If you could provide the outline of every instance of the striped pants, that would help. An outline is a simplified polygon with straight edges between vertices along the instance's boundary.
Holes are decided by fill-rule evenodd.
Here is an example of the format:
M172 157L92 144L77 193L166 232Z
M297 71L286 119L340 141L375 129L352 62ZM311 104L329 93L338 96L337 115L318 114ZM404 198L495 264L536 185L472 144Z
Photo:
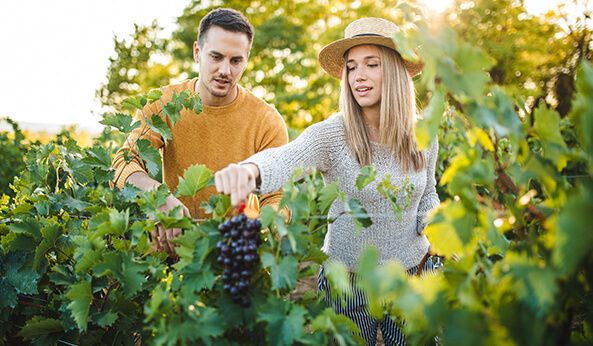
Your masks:
M385 345L405 345L405 336L400 329L395 321L388 316L379 321L372 316L366 307L367 303L367 299L366 294L358 289L356 285L357 275L353 273L350 274L351 288L352 292L343 292L346 304L344 307L340 296L332 299L328 281L325 275L323 266L321 266L318 278L318 290L326 292L326 300L337 314L341 314L346 316L356 323L361 331L360 335L365 341L367 345L375 345L377 340L377 331L380 326ZM441 259L437 257L432 257L425 263L423 271L426 273L435 272L442 264ZM415 275L418 269L418 265L406 271L411 275Z

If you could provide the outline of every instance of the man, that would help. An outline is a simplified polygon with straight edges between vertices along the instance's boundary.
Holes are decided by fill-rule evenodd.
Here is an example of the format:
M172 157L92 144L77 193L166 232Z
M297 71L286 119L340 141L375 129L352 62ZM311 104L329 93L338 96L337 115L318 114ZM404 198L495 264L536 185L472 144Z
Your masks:
M172 129L172 139L165 144L162 137L156 132L143 130L142 126L132 132L121 149L116 154L112 165L116 168L114 183L120 188L127 182L145 191L157 188L161 183L149 177L144 162L137 157L127 163L124 154L133 155L134 151L131 146L139 137L149 139L154 147L160 150L163 161L163 180L172 193L176 190L180 176L190 165L201 164L213 171L218 171L231 163L235 163L267 148L280 146L288 142L287 127L278 111L237 84L246 68L253 37L253 28L249 22L240 12L230 9L216 9L207 14L200 23L198 38L193 47L194 59L199 65L199 77L177 84L164 87L162 97L164 104L170 101L174 90L178 94L186 90L199 94L204 106L203 112L199 114L183 109L180 119ZM180 205L183 215L199 218L207 217L199 206L216 192L214 186L199 192L194 198L176 198L171 195L158 211L167 212ZM157 249L163 249L170 254L174 253L174 245L168 241L180 235L181 229L165 230L158 224L153 236ZM142 111L137 113L136 120L144 121L144 115L162 114L160 101L146 105ZM277 205L281 197L279 192L261 197L261 205Z

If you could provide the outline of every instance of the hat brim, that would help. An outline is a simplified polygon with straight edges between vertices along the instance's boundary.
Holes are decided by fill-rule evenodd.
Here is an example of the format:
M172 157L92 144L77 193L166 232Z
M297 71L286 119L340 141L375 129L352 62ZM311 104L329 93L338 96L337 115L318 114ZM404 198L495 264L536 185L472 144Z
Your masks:
M320 64L325 71L332 76L338 79L342 79L342 70L344 66L344 55L346 51L355 46L367 44L371 44L383 46L392 49L397 52L397 50L394 42L391 38L383 36L356 36L358 37L346 38L335 41L322 49L319 54L319 60ZM404 59L404 63L407 70L411 77L418 75L422 70L424 66L423 62L415 63Z

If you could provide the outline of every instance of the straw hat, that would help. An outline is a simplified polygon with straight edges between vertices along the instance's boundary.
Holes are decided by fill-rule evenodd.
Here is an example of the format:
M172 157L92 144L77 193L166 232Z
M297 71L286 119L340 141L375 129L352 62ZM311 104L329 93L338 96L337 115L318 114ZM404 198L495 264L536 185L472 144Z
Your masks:
M350 23L345 30L345 38L332 42L322 49L319 54L319 62L323 69L329 74L338 79L341 79L345 52L351 48L358 45L369 44L384 46L392 49L397 52L396 47L392 38L395 32L400 30L395 24L390 21L379 18L363 18ZM406 68L412 77L420 73L425 63L415 63L404 60Z

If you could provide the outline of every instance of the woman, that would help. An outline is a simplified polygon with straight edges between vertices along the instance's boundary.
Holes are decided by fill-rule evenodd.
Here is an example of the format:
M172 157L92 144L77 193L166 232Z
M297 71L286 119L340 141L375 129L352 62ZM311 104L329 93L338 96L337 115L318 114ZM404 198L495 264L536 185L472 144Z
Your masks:
M379 264L394 260L400 261L412 275L430 247L426 236L421 234L425 227L423 218L440 203L436 192L435 167L438 149L436 139L427 151L418 151L414 131L416 120L415 90L411 78L421 72L423 64L404 61L396 50L392 37L398 27L390 21L377 18L364 18L351 23L345 30L345 38L329 44L319 53L319 61L325 72L341 80L340 113L326 120L308 127L298 138L285 146L261 152L236 165L231 165L215 174L217 191L231 195L232 204L236 206L244 203L246 196L259 185L262 193L280 190L297 166L315 167L327 183L339 181L341 191L362 202L374 223L357 234L352 218L339 217L329 227L322 250L329 255L328 261L342 261L352 272L356 269L359 253L365 245L375 245L379 251ZM336 312L344 314L356 322L368 344L375 344L379 324L386 344L404 343L403 337L395 322L388 318L381 321L373 319L366 309L364 293L354 290L357 297L347 300L346 306L342 306L340 299L329 300ZM387 173L392 176L392 185L399 186L406 177L414 187L409 205L404 211L401 223L397 220L390 202L377 192L377 185ZM374 164L378 179L359 191L354 185L360 168ZM341 200L337 199L330 208L329 217L334 218L344 210ZM321 267L318 286L329 294L328 284ZM403 193L398 193L398 203L403 206ZM435 269L430 259L425 269Z

